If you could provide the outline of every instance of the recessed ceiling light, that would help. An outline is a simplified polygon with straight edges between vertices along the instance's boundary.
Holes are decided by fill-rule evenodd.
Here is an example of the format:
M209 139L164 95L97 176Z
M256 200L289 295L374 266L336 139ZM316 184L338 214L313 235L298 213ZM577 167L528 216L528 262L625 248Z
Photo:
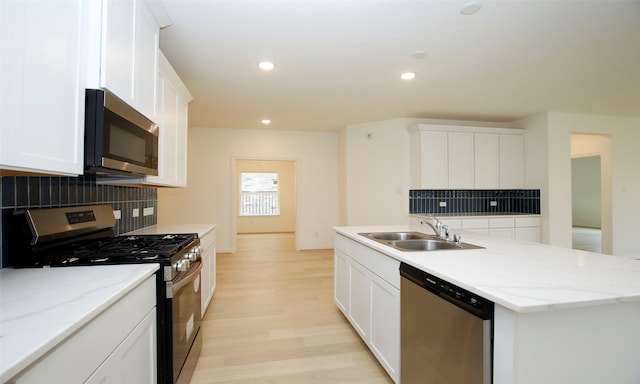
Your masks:
M482 8L482 4L476 1L472 1L467 3L461 8L460 13L464 15L471 15L477 12Z
M258 63L259 68L263 70L267 71L271 70L275 68L275 64L269 61L262 61Z
M271 122L272 121L268 119L265 119L261 120L262 124L267 125L269 125Z
M411 80L415 78L416 76L416 74L412 72L405 72L400 75L400 78L404 80Z
M412 58L416 60L420 60L425 58L427 55L428 54L424 51L418 50L419 51L414 51L411 55Z

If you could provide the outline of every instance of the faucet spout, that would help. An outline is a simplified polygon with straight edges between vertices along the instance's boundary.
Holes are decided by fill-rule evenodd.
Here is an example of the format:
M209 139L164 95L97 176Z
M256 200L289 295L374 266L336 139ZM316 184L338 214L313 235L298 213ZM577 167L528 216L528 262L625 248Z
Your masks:
M429 216L432 217L432 221L435 221L435 225L431 222L427 220L422 220L421 219L420 224L425 224L429 226L433 229L434 233L437 237L441 237L442 235L442 225L440 221L434 216Z

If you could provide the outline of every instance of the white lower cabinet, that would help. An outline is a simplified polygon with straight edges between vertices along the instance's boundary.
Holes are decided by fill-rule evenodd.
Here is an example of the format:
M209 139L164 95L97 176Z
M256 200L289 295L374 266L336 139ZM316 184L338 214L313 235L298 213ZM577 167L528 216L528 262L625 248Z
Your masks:
M369 334L370 319L371 315L370 313L371 279L367 270L356 262L352 262L349 269L350 287L350 305L348 309L348 318L356 330L365 341L368 340Z
M203 318L212 299L216 286L216 228L204 235L201 239L201 244L202 250L201 259L203 263L201 277L202 281L201 300L201 313Z
M400 357L400 290L374 274L371 281L371 301L370 348L374 354L397 383L399 377Z
M156 311L152 310L136 328L85 383L87 384L150 383L155 382L156 372L156 363L155 359L157 334L155 321L156 319Z
M540 242L541 235L540 230L540 217L524 217L522 218L516 218L515 223L515 239L518 240L536 242Z
M334 301L393 380L398 384L400 376L400 310L399 265L398 261L343 236L337 234L335 240L336 247L334 255Z
M336 249L334 255L335 255L334 270L334 301L341 311L346 314L349 306L349 266L350 266L348 258L340 251Z
M101 383L110 384L122 383L157 384L156 279L154 274L144 282L81 328L32 365L8 382L14 384L67 383Z

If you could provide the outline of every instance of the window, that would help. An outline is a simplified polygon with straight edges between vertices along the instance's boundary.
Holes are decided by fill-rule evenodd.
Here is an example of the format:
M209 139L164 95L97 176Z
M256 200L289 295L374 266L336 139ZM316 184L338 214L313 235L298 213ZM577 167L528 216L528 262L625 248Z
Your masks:
M274 172L242 172L240 175L240 216L272 216L280 214L278 179L278 173Z

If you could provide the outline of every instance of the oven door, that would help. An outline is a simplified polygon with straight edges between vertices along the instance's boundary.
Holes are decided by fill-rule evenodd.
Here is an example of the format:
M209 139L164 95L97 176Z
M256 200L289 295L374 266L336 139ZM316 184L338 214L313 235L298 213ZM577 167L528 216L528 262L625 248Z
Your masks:
M172 322L172 335L173 375L174 383L178 383L178 376L182 382L185 377L187 384L192 374L192 370L198 357L201 344L196 340L199 335L201 320L201 273L202 265L200 260L194 262L189 270L178 275L175 281L167 283L167 292L171 298Z

